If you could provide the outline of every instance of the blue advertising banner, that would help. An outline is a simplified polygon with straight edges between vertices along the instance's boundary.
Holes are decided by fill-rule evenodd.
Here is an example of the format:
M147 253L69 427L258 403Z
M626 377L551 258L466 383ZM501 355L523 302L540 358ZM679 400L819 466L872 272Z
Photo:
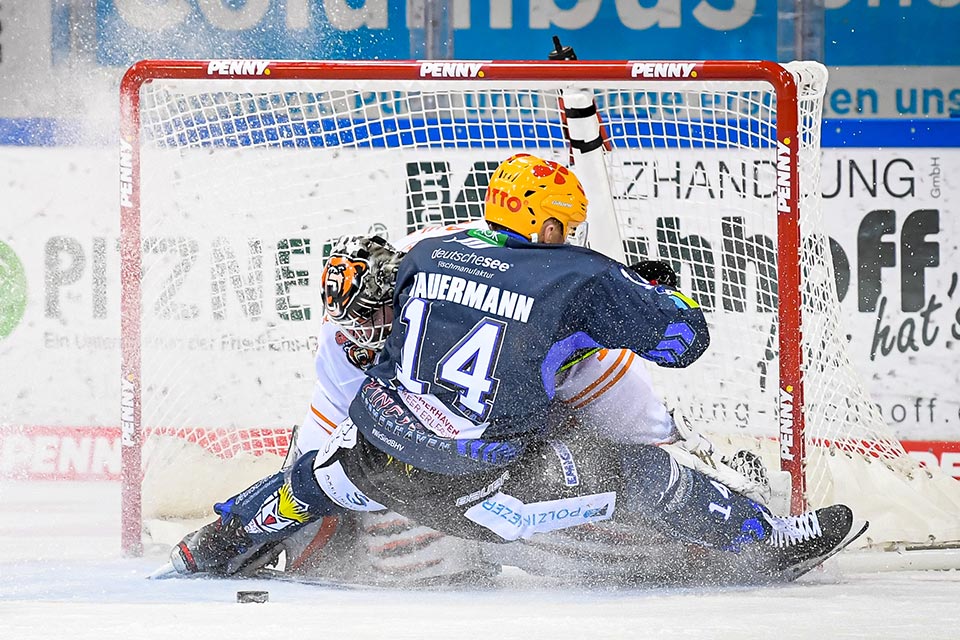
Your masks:
M405 3L378 1L363 2L298 0L97 0L97 58L102 64L124 66L145 58L199 58L210 57L278 59L405 59L409 57L409 32L406 26Z
M878 65L960 65L960 0L826 0L825 51L825 64L840 66ZM841 6L831 9L832 4Z
M410 25L416 25L424 0L389 2L385 0L102 0L96 0L97 58L104 65L126 66L140 58L170 58L237 57L273 59L405 59L410 57ZM449 0L453 9L454 57L464 59L542 59L550 48L550 35L557 34L584 59L777 59L777 0L547 0L476 2ZM960 0L827 0L825 15L825 63L829 65L960 65Z

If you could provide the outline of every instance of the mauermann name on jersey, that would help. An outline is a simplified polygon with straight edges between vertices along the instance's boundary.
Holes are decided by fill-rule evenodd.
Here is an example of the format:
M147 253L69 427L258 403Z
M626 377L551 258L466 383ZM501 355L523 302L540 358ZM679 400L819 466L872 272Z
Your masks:
M525 323L528 321L535 299L526 295L476 282L465 278L443 274L419 272L415 274L413 286L410 293L410 297L432 300L448 301Z

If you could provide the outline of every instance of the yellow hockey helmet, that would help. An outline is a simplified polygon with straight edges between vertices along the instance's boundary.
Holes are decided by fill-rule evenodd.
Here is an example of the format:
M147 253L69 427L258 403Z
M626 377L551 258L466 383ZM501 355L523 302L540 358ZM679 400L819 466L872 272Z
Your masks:
M543 223L550 218L557 218L563 225L565 234L569 236L586 219L587 201L584 190L579 180L571 170L555 162L542 159L526 153L520 153L512 156L500 164L490 179L485 200L485 221L500 225L529 239L535 234L539 233Z

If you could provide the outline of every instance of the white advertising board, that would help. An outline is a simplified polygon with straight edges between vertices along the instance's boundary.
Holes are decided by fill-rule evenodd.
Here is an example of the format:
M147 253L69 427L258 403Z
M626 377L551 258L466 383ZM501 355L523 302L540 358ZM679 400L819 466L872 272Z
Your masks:
M88 454L87 466L102 474L113 444L99 441L117 425L119 405L119 270L116 153L111 149L56 149L0 147L0 173L4 178L0 232L0 425L20 429L19 436L0 439L0 474L32 466L50 475L78 468L75 460ZM902 440L941 443L934 459L951 472L960 462L960 447L945 450L942 444L960 442L960 368L955 355L960 335L960 222L957 218L960 166L960 149L828 150L824 151L822 184L826 229L832 239L840 292L853 359L885 418ZM381 169L370 186L383 195L386 233L399 236L404 226L404 159L398 159L398 170ZM207 344L183 326L180 338L219 357L235 358L238 351L229 337ZM286 201L243 198L239 191L223 197L233 208L284 207ZM52 432L79 427L99 430L85 445L78 436L65 445L50 440ZM282 355L303 358L309 376L309 344ZM292 293L294 304L306 304L314 294L308 288ZM23 437L23 427L53 429L35 437ZM276 321L276 307L265 304L265 321ZM230 298L228 313L240 313L237 299ZM235 337L256 340L256 328ZM296 406L289 422L298 422L301 408ZM260 389L239 389L244 394L261 393ZM198 373L197 385L207 384ZM366 223L352 230L364 232Z
M827 149L824 154L822 184L826 230L834 241L834 257L853 358L863 373L886 421L894 427L899 438L960 440L960 366L956 358L960 329L960 291L957 286L960 269L960 220L958 216L960 153L959 149L851 150Z

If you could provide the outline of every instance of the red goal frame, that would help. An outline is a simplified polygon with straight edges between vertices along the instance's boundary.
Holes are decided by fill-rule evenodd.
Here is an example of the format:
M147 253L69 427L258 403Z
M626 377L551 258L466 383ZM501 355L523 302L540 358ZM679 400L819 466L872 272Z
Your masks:
M121 545L126 556L142 554L142 521L140 488L142 479L141 382L141 323L140 116L140 90L145 84L158 79L202 80L239 79L260 81L325 79L348 80L445 81L434 73L452 75L467 69L466 63L413 61L380 62L193 60L170 61L149 60L136 63L125 73L120 86L120 166L119 170L121 282L121 386L120 413L122 456L121 487ZM800 198L799 155L798 133L798 89L792 73L779 64L766 61L692 61L692 71L685 77L657 77L656 81L763 81L772 86L776 96L776 136L789 150L789 194L786 208L777 213L779 304L779 384L781 397L792 397L792 412L780 411L781 468L792 477L791 509L795 514L804 510L806 501L803 377L802 373L801 290L799 203ZM623 61L538 61L470 62L474 82L565 80L636 82L652 80L641 76L650 68L654 75L666 76L668 68L676 68L677 61ZM450 80L464 80L463 74Z

